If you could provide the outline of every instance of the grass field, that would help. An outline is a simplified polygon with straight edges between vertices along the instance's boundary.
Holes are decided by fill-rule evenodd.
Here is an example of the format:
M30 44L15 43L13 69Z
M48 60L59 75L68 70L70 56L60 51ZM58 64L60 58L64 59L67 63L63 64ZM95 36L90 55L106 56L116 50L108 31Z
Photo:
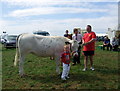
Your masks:
M118 52L108 51L104 51L97 47L96 49L96 53L94 57L94 63L95 71L87 70L89 71L83 72L82 73L83 65L83 55L81 58L81 65L71 66L70 75L70 79L65 82L64 82L59 78L61 77L57 75L55 71L55 64L54 60L50 60L49 58L43 58L35 56L31 54L29 54L26 58L24 66L25 71L26 75L24 78L21 78L18 74L18 66L16 67L13 66L13 62L15 54L15 49L8 49L2 48L1 52L2 50L2 77L3 75L2 82L2 89L120 89L118 81ZM60 68L62 72L62 65ZM99 44L101 43L97 43L97 45Z

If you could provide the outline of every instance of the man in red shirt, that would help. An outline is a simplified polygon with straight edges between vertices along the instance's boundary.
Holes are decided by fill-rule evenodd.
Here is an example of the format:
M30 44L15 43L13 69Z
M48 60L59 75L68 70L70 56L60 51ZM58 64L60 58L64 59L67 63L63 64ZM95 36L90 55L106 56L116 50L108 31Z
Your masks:
M84 61L84 67L83 71L86 71L87 69L88 58L90 57L90 64L91 68L89 69L94 70L93 65L93 57L95 49L95 46L96 34L92 31L92 27L89 25L87 25L87 29L86 29L87 31L88 32L84 34L83 39L83 47Z

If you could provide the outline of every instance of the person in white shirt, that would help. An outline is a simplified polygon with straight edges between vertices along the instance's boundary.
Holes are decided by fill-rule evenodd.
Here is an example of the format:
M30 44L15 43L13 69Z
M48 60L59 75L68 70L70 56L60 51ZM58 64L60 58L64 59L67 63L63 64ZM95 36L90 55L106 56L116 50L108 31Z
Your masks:
M118 40L117 36L115 36L112 41L113 52L114 51L118 51L119 42L119 38Z
M73 58L73 65L76 65L77 62L79 65L80 61L80 56L81 48L82 40L82 36L79 32L77 28L74 28L73 33L74 31L74 33L72 37L73 40L77 40L79 44L78 50L75 50L78 52L78 56L76 57L75 55Z

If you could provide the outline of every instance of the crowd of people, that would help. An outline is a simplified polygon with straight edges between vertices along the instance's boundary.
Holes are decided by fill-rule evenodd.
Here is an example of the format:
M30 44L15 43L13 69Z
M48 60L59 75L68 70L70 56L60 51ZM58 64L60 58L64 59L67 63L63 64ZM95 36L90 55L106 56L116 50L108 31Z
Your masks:
M106 47L107 50L114 51L119 51L119 48L118 48L120 44L120 36L117 37L116 35L112 40L112 43L110 43L110 39L106 36L104 38L103 45L103 49L104 51Z
M81 64L80 56L81 52L81 50L83 51L84 59L84 66L83 71L86 71L88 67L87 68L88 60L90 60L90 70L94 71L95 70L93 66L93 59L95 48L96 35L95 32L92 31L92 27L89 25L88 24L86 28L87 32L88 33L85 33L82 37L82 33L81 35L77 28L73 29L73 33L74 33L73 35L69 34L69 32L67 29L66 32L64 35L64 37L66 37L70 39L75 40L78 42L79 46L75 53L77 52L77 53L75 56L73 52L72 54L70 50L70 46L69 46L70 44L66 44L64 47L64 52L61 56L61 60L63 64L63 71L61 77L62 80L65 80L70 77L67 75L69 74L70 66L70 59L72 55L73 59L73 64L72 64L73 66L77 64Z
M66 30L64 36L65 37L66 37L72 40L76 40L77 41L79 45L78 50L76 50L76 55L73 51L71 54L70 46L69 46L70 44L69 43L64 46L64 52L61 56L61 60L63 64L63 71L61 77L62 80L66 80L69 78L68 74L69 76L70 67L70 63L71 61L70 60L72 56L72 64L73 66L77 64L81 64L81 57L80 59L81 51L82 51L83 56L84 54L84 67L82 71L86 71L88 68L87 66L88 62L89 59L90 63L90 70L94 71L95 70L93 66L93 57L95 53L95 41L97 40L96 37L97 39L95 32L92 31L92 29L91 25L87 25L86 29L87 31L88 32L83 35L81 34L77 28L73 29L73 34L69 34L69 30ZM110 40L106 35L104 38L103 43L103 47L102 47L104 51L106 49L112 51L118 51L119 48L118 48L120 44L120 34L117 38L116 36L112 39L112 43L111 45Z

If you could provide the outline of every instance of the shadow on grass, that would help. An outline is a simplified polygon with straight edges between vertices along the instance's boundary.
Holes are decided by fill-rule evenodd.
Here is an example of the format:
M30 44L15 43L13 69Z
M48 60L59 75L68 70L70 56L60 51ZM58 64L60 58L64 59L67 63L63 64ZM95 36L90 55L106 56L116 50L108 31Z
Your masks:
M118 74L118 69L112 69L107 67L101 66L95 66L97 72L107 75L105 74L109 75L108 74L110 75L111 74Z
M98 77L93 74L91 75L86 73L84 74L71 74L70 78L71 76L70 80L72 81L76 81L85 82L87 81L88 82L94 81L93 82L100 80L102 80L102 79ZM93 79L94 79L94 80L93 81Z
M4 52L11 51L12 49L12 51L17 49L15 48L3 48L3 46L0 50L1 51L3 52L4 50Z
M60 77L62 77L60 75L52 74L48 75L44 76L46 75L29 75L25 76L25 79L29 80L29 79L42 83L46 84L44 83L49 83L54 84L52 83L57 84L59 84L63 82ZM76 74L70 74L70 76L69 80L65 81L68 82L72 82L77 81L84 82L88 81L86 82L91 82L91 80L95 82L95 81L99 80L103 80L101 79L100 78L93 75L83 74L78 73Z

